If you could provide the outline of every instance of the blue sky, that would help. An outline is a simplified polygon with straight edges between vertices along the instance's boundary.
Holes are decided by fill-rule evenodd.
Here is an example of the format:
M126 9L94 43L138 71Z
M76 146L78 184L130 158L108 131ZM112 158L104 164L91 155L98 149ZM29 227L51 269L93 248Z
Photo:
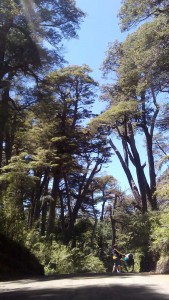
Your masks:
M121 5L121 0L76 0L77 6L78 7L88 14L81 26L80 30L78 32L79 38L71 40L65 43L65 58L68 62L69 65L78 65L87 64L93 70L92 77L101 84L104 82L102 78L102 74L100 70L101 65L105 58L109 43L111 43L116 40L123 41L126 37L128 33L121 33L119 25L119 21L117 15ZM129 189L129 185L123 170L118 160L114 154L112 157L112 161L105 170L106 174L112 175L118 180L119 184L123 190ZM96 101L95 107L101 111L104 107L102 103ZM141 140L139 140L140 149L143 149ZM144 163L144 149L142 154ZM95 111L96 113L99 111ZM134 168L133 173L134 175Z
M74 39L69 41L65 43L66 50L65 53L65 57L69 62L69 64L75 64L79 65L86 64L90 66L93 70L93 75L94 79L100 81L101 79L101 72L99 69L105 57L105 53L108 48L108 44L112 42L116 39L122 41L125 37L127 33L121 33L118 23L117 14L120 7L120 0L76 0L77 6L78 7L88 14L87 15L83 22L79 31L78 30L79 39Z

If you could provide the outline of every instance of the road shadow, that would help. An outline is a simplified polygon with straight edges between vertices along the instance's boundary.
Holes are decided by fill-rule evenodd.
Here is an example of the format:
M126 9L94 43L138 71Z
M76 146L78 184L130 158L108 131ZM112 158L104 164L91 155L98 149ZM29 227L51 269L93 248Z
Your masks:
M67 286L63 288L62 286L58 287L48 288L43 288L43 284L41 289L36 289L30 290L30 288L16 289L10 292L0 293L0 300L8 300L6 299L14 300L37 300L41 299L46 300L91 300L148 300L165 300L169 299L169 296L158 292L153 291L152 286L150 288L146 286L142 285L127 286L114 283L112 277L112 282L108 285L104 286L94 285L96 284L90 285L80 286L76 287L72 280L72 286ZM90 274L91 281L93 277L98 277L98 274L94 276ZM104 278L104 275L99 274L99 277ZM123 277L125 282L125 274ZM88 278L86 274L85 278ZM71 277L72 279L75 275ZM52 279L46 278L48 280ZM55 278L56 281L56 275Z
M9 282L13 282L26 280L34 282L35 281L41 282L42 281L47 281L64 279L68 279L73 278L71 279L78 278L90 278L88 277L95 278L105 278L108 276L128 276L137 275L140 273L122 273L120 274L108 272L98 273L94 273L88 272L90 273L80 273L64 274L60 274L41 276L28 276L22 277L24 276L6 277L0 277L0 282L4 282L2 281Z

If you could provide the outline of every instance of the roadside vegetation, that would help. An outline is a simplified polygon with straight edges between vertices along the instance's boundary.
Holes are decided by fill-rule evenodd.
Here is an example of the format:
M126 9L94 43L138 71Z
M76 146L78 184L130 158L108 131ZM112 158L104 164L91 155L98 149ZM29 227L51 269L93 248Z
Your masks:
M169 117L168 103L169 89L169 6L166 0L156 1L123 0L119 14L121 29L130 32L124 42L114 41L108 50L102 66L103 74L116 77L116 82L109 83L102 88L91 76L90 66L66 66L62 49L64 39L77 38L77 31L86 14L76 7L76 0L35 0L33 7L29 1L18 1L0 0L0 158L0 234L26 248L37 258L47 274L79 273L84 272L112 272L112 244L117 243L122 253L133 253L135 258L135 272L156 271L162 273L169 273L169 166L169 148L168 139ZM116 179L116 170L112 168L112 174L103 174L101 170L115 158L121 163L122 176L126 176L130 189L130 194L122 190ZM108 104L104 112L95 115L92 108L100 88L101 99ZM145 161L142 160L138 140L142 140L145 146ZM133 174L131 166L135 167L136 178Z

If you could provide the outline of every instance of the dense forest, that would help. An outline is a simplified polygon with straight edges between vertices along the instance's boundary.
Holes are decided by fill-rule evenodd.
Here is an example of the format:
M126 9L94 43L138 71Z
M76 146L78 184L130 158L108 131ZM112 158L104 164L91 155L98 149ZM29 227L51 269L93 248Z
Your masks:
M169 272L169 187L168 183L169 173L169 148L168 139L169 117L168 103L169 91L169 7L168 0L122 0L118 17L122 31L129 32L124 42L114 41L109 47L102 65L103 74L114 77L116 81L100 86L91 75L92 71L88 65L67 65L63 56L63 40L76 38L81 22L85 20L85 14L76 4L75 0L36 0L32 1L20 0L0 0L0 185L0 235L30 251L39 261L47 274L86 272L103 272L112 270L112 244L117 243L123 253L133 252L135 259L135 271L155 271L165 273ZM115 173L103 175L102 168L111 161L113 154L121 165L122 176L126 176L131 190L130 195L123 191L115 177ZM95 102L97 93L107 105L105 110L97 116L93 112L92 106ZM143 139L145 146L145 162L141 161L138 139ZM133 175L131 165L136 169L136 179ZM144 171L148 167L148 175Z

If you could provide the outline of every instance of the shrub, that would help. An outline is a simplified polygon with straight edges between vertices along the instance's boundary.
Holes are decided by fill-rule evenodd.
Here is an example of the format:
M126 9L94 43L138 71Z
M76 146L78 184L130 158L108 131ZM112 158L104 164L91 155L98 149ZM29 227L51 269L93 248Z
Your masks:
M158 254L161 256L168 256L169 250L169 210L167 207L166 209L162 211L157 213L156 218L156 222L153 223L153 228L151 234L151 245L150 247L152 251L156 254Z
M84 252L77 248L72 249L64 245L59 244L55 242L53 242L51 246L51 251L49 264L45 266L45 273L49 275L54 274L68 274L72 273L93 272L104 272L105 270L103 263L98 259L100 258L93 256L95 255L90 254L86 256Z

